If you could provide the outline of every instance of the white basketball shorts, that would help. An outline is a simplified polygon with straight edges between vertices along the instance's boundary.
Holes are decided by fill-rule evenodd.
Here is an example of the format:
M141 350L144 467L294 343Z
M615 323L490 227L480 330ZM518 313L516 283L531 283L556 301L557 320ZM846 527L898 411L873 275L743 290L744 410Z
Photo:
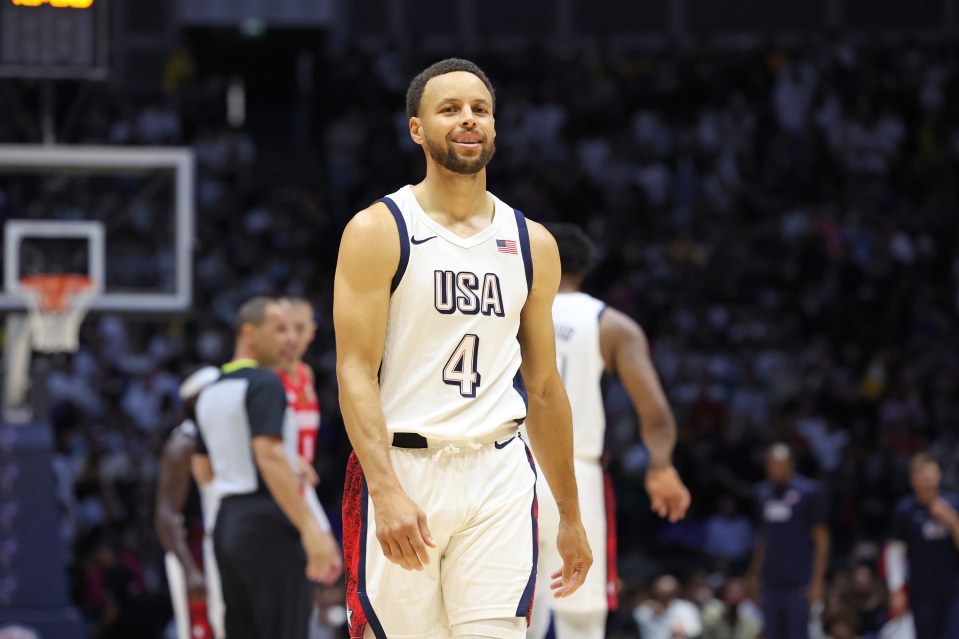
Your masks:
M538 546L536 527L535 467L525 442L516 435L500 441L481 444L459 444L442 448L390 448L392 464L404 490L427 515L429 529L438 547L429 550L430 564L421 571L408 571L385 558L376 535L374 509L358 459L352 455L348 466L343 506L344 532L344 560L347 582L347 603L351 638L363 637L368 625L376 639L449 638L453 627L492 619L518 618L515 627L503 632L504 639L522 639L532 604Z

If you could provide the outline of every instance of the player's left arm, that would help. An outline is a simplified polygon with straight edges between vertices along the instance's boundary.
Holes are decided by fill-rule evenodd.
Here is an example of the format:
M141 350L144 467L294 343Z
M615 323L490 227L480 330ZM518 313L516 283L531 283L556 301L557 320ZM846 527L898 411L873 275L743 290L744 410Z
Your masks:
M822 602L824 598L824 586L830 550L831 538L827 522L827 508L825 495L820 486L813 498L813 515L811 533L813 544L813 563L808 596L810 603Z
M533 268L533 285L522 312L519 336L522 353L522 375L526 385L529 403L526 428L541 469L556 500L560 515L560 529L556 544L564 562L563 569L553 575L555 595L562 598L571 594L581 585L593 560L581 519L573 460L572 416L568 398L556 365L555 340L551 308L560 282L560 264L558 250L554 239L540 224L528 222Z
M188 496L190 481L190 467L195 445L191 438L181 435L174 435L165 445L161 457L156 489L154 523L155 532L164 549L174 554L181 564L184 570L189 599L201 599L206 596L205 583L202 572L193 558L188 546L182 520L182 515Z
M813 542L813 565L808 596L811 604L823 601L824 597L825 577L827 568L831 542L830 532L826 524L817 524L810 530Z
M617 375L630 395L639 417L642 439L651 457L646 475L646 486L653 510L662 517L667 517L674 522L684 518L690 504L690 495L672 463L672 455L677 439L675 420L650 356L647 337L641 327L630 317L616 309L606 308L600 319L600 347L607 369Z

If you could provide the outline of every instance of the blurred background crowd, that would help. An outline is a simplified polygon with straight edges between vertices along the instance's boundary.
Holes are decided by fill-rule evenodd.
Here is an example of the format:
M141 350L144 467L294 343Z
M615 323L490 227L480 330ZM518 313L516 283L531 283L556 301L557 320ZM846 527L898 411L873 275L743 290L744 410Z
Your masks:
M622 610L610 619L611 636L639 637L643 610L684 598L703 622L703 638L755 638L759 621L742 583L756 533L753 489L763 477L763 453L772 441L786 441L797 451L799 471L821 481L827 493L833 544L821 636L836 639L875 636L887 613L878 553L897 498L908 492L906 465L911 454L927 449L941 462L946 490L959 490L959 217L956 213L959 160L959 53L952 42L806 38L788 46L628 48L523 45L514 49L482 48L473 56L497 87L498 154L490 167L490 189L532 219L582 224L600 248L600 258L584 289L636 318L646 331L680 431L675 463L694 496L692 511L683 523L666 524L651 513L642 487L646 458L628 395L614 383L607 388L609 462L617 495ZM151 528L159 446L182 415L176 389L183 375L202 363L224 363L232 353L231 321L237 305L253 295L287 293L313 300L320 329L306 359L315 368L323 418L317 453L321 497L336 527L348 445L337 406L331 314L332 278L340 232L352 213L423 174L421 152L408 138L403 93L416 71L453 52L354 46L320 70L306 51L283 70L293 98L238 127L229 122L228 100L235 78L206 70L202 50L186 39L166 60L163 89L150 99L132 98L111 84L88 89L61 135L63 143L187 145L195 151L198 172L194 307L189 315L163 319L93 314L82 327L80 352L57 360L46 380L56 440L55 468L63 539L67 542L74 600L90 624L90 638L163 636L170 613L160 548ZM0 143L39 142L38 85L25 81L0 83ZM320 591L315 637L342 636L345 618L338 586ZM18 218L22 201L0 192L0 217ZM731 613L742 617L737 635L728 630ZM196 544L202 534L198 517L191 522Z

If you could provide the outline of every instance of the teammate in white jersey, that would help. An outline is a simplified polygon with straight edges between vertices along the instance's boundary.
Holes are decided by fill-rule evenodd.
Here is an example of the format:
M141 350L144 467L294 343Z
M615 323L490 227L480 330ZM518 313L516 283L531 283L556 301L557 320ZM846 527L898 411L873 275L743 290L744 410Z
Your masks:
M341 411L355 452L351 458L344 495L344 548L351 636L422 638L524 638L535 585L537 544L534 464L517 428L524 420L562 514L556 539L562 561L551 585L557 597L569 596L582 584L592 560L580 516L572 456L571 413L556 365L551 309L560 278L559 256L549 233L486 191L486 165L494 153L494 94L487 76L470 61L451 59L433 65L414 78L407 94L410 135L425 150L426 179L384 198L356 215L343 232L335 278L334 309Z
M552 611L557 639L600 639L605 636L607 611L617 609L615 521L613 492L601 462L605 436L605 413L600 381L606 371L617 375L630 395L640 419L643 440L651 456L645 483L654 511L674 522L684 517L690 503L690 495L670 461L677 436L674 419L649 356L647 340L640 326L625 314L580 291L592 261L593 249L591 241L577 226L551 223L548 227L558 245L562 267L562 280L552 311L555 328L558 365L572 406L575 468L582 504L582 518L596 562L581 589L565 600L537 600L528 637L542 639L547 633ZM541 540L549 539L558 521L557 509L546 483L538 482ZM550 545L541 543L539 580L543 581L545 570L558 560Z
M155 500L155 532L166 553L165 563L178 639L222 639L225 635L223 623L223 603L219 577L212 545L212 530L219 502L210 482L198 482L204 528L202 572L197 564L187 544L183 521L183 511L187 501L191 474L191 458L195 450L197 429L194 419L194 405L201 390L218 378L220 374L218 368L206 366L196 371L185 379L178 390L185 403L186 419L172 431L161 453Z

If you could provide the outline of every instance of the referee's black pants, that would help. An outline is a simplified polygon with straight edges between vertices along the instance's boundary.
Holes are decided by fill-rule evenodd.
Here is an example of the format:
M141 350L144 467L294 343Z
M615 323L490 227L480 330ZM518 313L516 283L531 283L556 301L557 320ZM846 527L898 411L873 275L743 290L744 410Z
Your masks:
M306 639L313 601L314 585L305 577L306 558L298 532L270 496L259 494L227 496L222 500L214 529L214 550L220 572L225 610L225 630L227 639Z

